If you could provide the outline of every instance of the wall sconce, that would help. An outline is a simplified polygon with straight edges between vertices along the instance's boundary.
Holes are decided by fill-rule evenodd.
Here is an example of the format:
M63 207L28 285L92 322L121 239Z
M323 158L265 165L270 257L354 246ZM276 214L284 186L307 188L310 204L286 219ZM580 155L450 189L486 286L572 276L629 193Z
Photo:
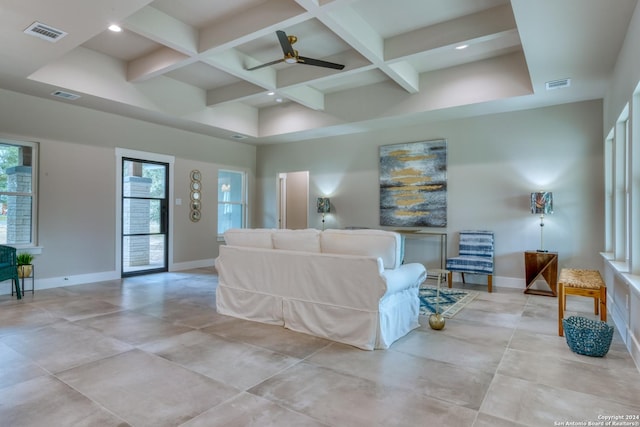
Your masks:
M324 230L325 220L325 214L330 212L330 199L325 197L320 197L318 198L317 199L317 212L322 214L322 230Z
M553 213L553 197L552 192L547 192L541 191L531 193L531 214L540 214L540 234L541 232L540 240L541 240L539 252L549 252L546 250L544 250L543 243L543 235L544 219L544 215Z

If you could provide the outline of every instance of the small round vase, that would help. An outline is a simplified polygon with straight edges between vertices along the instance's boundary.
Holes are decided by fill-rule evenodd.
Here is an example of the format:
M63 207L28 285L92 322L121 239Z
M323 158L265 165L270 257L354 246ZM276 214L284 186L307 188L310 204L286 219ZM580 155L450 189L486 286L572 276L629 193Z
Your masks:
M431 328L435 330L439 330L443 329L445 325L445 321L444 317L440 314L438 313L434 313L429 316L429 324Z
M17 269L18 271L18 277L21 278L27 278L31 276L32 272L32 265L28 264L24 264L26 265L19 265Z

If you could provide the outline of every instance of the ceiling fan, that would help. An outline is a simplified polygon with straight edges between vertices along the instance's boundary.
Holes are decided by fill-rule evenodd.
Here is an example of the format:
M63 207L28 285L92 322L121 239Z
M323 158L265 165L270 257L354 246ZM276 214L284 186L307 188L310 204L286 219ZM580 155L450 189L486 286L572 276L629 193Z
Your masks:
M297 42L297 37L292 35L287 36L287 34L283 31L278 30L276 32L284 54L283 58L263 64L247 69L249 71L254 70L272 65L283 62L290 64L296 64L296 63L316 66L342 70L345 66L341 64L334 63L316 59L299 56L298 51L293 49L292 45Z

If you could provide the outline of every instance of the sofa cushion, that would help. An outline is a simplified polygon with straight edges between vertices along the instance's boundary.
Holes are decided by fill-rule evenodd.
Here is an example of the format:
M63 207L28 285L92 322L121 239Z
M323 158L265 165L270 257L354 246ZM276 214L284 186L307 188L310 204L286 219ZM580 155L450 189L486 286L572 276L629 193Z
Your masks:
M299 251L305 252L320 253L320 231L316 229L293 230L283 229L273 231L272 237L273 247L276 249Z
M402 241L401 234L389 231L370 229L346 230L329 229L321 233L321 249L323 253L347 254L351 255L370 256L381 258L385 269L391 269L398 268L402 262L401 254L402 250Z
M225 243L230 246L235 246L261 248L273 249L272 236L274 229L227 229L224 234Z

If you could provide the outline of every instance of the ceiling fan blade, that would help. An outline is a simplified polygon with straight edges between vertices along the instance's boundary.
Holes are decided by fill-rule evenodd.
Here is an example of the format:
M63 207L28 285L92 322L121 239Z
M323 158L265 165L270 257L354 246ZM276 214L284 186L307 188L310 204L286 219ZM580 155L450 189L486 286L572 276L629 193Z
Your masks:
M279 63L284 62L285 59L283 58L281 59L280 59L263 64L250 68L247 69L247 71L250 71L265 67L273 65Z
M283 51L285 57L294 57L297 55L296 54L290 42L288 37L284 31L278 30L276 32Z
M344 65L325 61L320 60L316 59L299 56L298 59L298 63L303 64L323 67L341 70L345 67Z

